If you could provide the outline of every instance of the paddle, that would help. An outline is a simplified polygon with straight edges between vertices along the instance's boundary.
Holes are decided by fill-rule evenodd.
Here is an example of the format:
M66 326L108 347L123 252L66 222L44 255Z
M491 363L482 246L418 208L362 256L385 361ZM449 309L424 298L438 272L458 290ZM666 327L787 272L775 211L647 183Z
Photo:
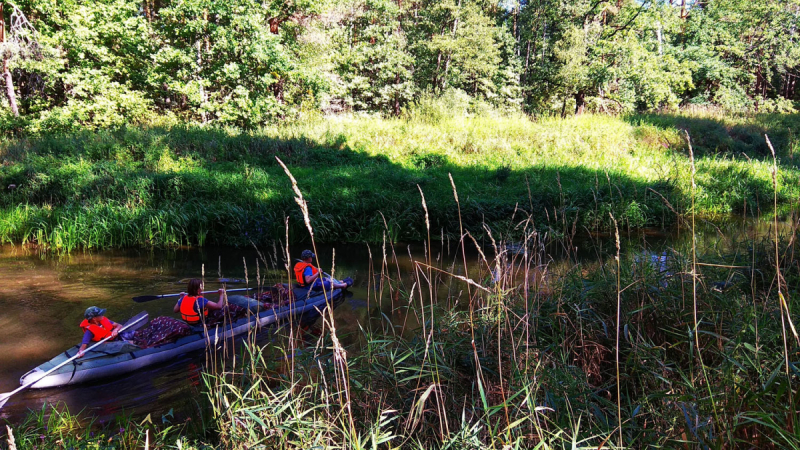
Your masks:
M218 278L214 279L205 279L205 282L210 283L225 283L230 284L243 283L247 282L245 280L236 278ZM190 278L185 278L175 282L178 284L185 284L189 282Z
M323 271L322 274L329 278L331 280L335 282L340 283L341 281L335 278L331 275L326 272Z
M38 382L50 374L76 359L77 359L78 355L78 354L64 361L46 372L41 376L35 380L24 385L6 394L0 394L0 409L4 406L10 397L19 392L24 390ZM148 318L147 314L142 316L142 317L127 324L120 328L119 333ZM112 336L109 336L90 347L83 353L87 353L112 338Z
M153 301L162 298L179 296L183 293L176 293L174 294L149 295L134 297L133 301L139 303ZM231 289L225 291L230 292L245 291L255 289L253 288L241 288L237 289ZM216 293L219 291L203 291L202 294L212 293Z
M336 282L341 282L337 279L336 279L326 272L322 271L321 270L322 275L323 275ZM295 259L296 262L304 262L303 260L299 259Z

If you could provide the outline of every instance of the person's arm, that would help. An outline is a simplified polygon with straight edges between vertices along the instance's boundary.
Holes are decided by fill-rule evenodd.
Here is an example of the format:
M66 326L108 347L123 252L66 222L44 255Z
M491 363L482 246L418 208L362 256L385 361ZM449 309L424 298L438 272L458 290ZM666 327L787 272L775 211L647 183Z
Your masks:
M309 267L307 268L306 268L304 272L304 276L305 284L310 284L314 282L320 276L321 272L319 271L313 274L313 270ZM311 271L313 275L307 275L305 274L309 272L307 271Z
M113 327L112 326L112 331L111 333L112 339L117 337L121 328L122 328L122 325L118 323L116 323L112 321Z
M223 289L219 289L218 291L220 298L218 302L213 302L206 299L206 307L211 310L219 310L223 308L227 303L227 295Z
M79 347L78 358L79 358L83 357L85 349L86 349L93 336L92 332L88 330L86 330L83 337L80 348Z
M186 293L181 293L178 300L173 309L173 312L178 313L180 310L180 305L183 298L184 297L186 296Z

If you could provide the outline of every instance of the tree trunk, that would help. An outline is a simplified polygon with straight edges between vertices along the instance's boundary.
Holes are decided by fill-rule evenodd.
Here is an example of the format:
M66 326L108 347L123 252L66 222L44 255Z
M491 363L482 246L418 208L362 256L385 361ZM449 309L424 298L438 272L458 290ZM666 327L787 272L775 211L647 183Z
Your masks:
M439 80L438 82L439 76L439 72L441 64L441 59L442 55L441 51L439 51L437 57L437 61L436 68L434 72L432 82L434 91L438 88Z
M196 63L197 67L195 76L199 87L201 98L201 113L202 123L205 124L208 122L207 112L202 108L205 108L207 103L208 97L203 85L202 72L203 68L202 51L203 42L199 40L196 43L196 56L197 54Z
M9 105L15 117L19 117L19 112L14 88L12 76L9 69L9 62L7 57L4 57L3 62L3 74L6 85L6 93L9 101ZM6 29L3 10L3 4L0 2L0 44L5 43L6 41Z
M4 58L3 65L3 74L5 79L6 87L6 92L9 102L10 107L14 116L18 117L19 113L13 82L12 76L9 70L8 65L8 60Z
M586 101L585 103L585 92L581 90L573 95L576 103L575 115L580 115L584 113Z
M514 37L516 45L515 46L515 55L518 56L520 55L520 38L517 25L517 21L519 9L520 8L519 1L517 1L513 9L513 27L512 36Z
M279 34L279 26L281 22L281 21L278 17L274 17L267 20L270 27L270 32L273 34Z
M400 105L399 96L400 98L399 91L399 87L400 81L399 72L397 72L395 78L395 86L396 92L395 90L394 109L394 115L397 117L401 116L400 115Z
M439 80L441 84L440 89L439 87L440 92L444 92L447 80L447 77L449 70L452 54L448 53L445 63L442 77Z
M284 104L284 88L285 78L281 77L278 82L273 85L273 92L275 97L279 103Z
M522 73L521 82L523 85L527 80L527 79L529 68L531 49L531 42L529 39L527 43L527 48L524 69ZM535 48L534 51L535 53Z

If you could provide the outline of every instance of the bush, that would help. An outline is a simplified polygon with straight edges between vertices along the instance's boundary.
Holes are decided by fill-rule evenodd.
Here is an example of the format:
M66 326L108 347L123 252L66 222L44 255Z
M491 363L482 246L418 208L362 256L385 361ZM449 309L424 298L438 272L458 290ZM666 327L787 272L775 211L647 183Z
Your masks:
M758 103L758 111L764 113L770 113L793 114L798 112L795 104L792 100L783 98L778 98L776 99L766 99Z
M429 93L421 95L419 99L403 109L401 116L405 119L411 121L417 121L429 124L437 124L448 118L462 116L466 116L470 110L472 98L465 92L454 88L450 88L443 94L439 96Z

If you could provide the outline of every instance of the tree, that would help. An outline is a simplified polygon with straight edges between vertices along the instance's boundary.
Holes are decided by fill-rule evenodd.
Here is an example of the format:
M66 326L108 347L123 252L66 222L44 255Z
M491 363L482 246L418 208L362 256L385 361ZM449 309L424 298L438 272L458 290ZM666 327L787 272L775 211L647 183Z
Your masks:
M444 0L440 1L426 1L416 4L417 9L408 17L409 47L415 62L415 80L419 88L440 94L450 89L462 90L477 98L485 99L497 104L511 105L518 103L519 67L514 46L515 41L511 32L503 23L506 18L505 10L498 10L495 4L471 0Z
M11 63L16 59L38 59L42 56L36 36L36 31L20 9L12 3L8 2L12 9L10 20L6 22L2 3L0 3L0 52L3 62L3 76L6 87L6 93L10 108L14 116L19 116L19 110L10 67Z
M343 31L339 36L340 46L340 54L337 58L336 72L342 80L346 103L355 110L367 110L387 112L399 116L402 107L412 99L416 91L412 77L413 71L413 57L408 53L406 36L401 26L402 9L393 0L366 0L354 3L340 24Z
M740 108L752 104L755 108L769 100L794 98L796 94L796 81L800 67L800 42L799 38L800 16L800 0L768 0L757 2L738 0L718 0L694 7L690 12L686 42L691 56L698 66L695 76L696 89L694 96Z
M396 115L418 96L456 98L473 111L485 103L508 111L523 108L531 113L612 112L673 108L692 103L762 111L793 111L800 96L800 0L715 0L709 1L655 0L414 0L97 0L14 0L19 6L6 3L6 15L0 14L0 54L3 58L3 81L11 115L23 115L30 130L88 127L116 127L165 115L189 122L216 123L250 128L318 109L326 95L338 98L355 110Z
M156 101L161 107L204 122L214 121L252 127L283 116L306 96L314 96L319 89L321 82L312 68L301 68L298 59L286 45L291 42L274 33L269 21L276 13L267 5L255 0L234 0L223 2L204 0L186 0L169 4L160 10L159 45L151 57L154 64L149 80L152 92L161 92Z

